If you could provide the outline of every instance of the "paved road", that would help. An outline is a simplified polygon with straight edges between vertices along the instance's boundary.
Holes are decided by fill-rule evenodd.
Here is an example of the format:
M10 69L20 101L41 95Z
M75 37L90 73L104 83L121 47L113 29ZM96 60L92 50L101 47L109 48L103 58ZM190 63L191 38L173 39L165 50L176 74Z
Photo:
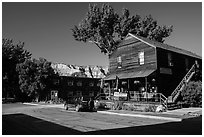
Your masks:
M175 135L180 134L201 134L202 126L202 118L191 119L185 120L181 122L174 122L163 120L154 119L140 118L131 117L114 115L102 114L94 112L80 112L66 111L60 108L49 107L41 106L32 106L20 104L2 104L2 110L3 115L2 118L2 131L3 135L10 134L15 134L19 135L23 134L30 135L39 135L70 134L80 134L119 135L133 135L137 134L148 135L158 134L165 135L171 134Z

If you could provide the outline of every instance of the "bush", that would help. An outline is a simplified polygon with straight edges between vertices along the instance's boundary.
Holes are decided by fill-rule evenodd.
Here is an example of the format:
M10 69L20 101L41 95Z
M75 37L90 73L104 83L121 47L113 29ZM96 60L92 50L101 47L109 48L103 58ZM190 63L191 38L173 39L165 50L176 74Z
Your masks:
M122 110L123 108L123 103L125 102L121 101L115 101L114 104L113 109L116 110Z
M158 106L152 105L147 106L144 110L146 112L155 112L157 107Z
M123 110L134 111L135 109L134 105L132 104L128 104L124 103L123 106Z
M202 82L200 81L194 82L196 81L191 81L191 83L190 81L181 93L182 100L185 104L189 104L192 107L201 107L202 103Z
M96 109L105 109L107 105L105 104L107 103L101 102L100 101L96 103L95 106Z

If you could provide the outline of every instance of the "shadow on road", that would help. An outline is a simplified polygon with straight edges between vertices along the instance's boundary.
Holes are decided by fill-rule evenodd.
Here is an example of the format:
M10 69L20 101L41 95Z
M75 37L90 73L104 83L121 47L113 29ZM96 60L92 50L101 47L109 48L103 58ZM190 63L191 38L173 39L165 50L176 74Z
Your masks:
M78 131L64 126L40 119L27 115L20 113L16 114L2 115L2 134L5 135L68 135L72 134L77 135L83 134L83 132Z
M2 134L5 135L78 135L82 134L91 135L201 135L202 133L202 117L193 118L189 119L185 119L181 122L172 122L152 125L138 126L123 128L112 129L87 132L83 132L63 126L47 121L40 119L27 115L20 113L19 114L15 114L3 115L2 118Z

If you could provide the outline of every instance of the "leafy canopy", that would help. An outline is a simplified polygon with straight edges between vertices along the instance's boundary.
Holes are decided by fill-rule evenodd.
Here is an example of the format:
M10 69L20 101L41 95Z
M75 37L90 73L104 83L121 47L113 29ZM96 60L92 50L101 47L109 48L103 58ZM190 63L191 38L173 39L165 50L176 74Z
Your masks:
M76 41L90 42L94 43L100 49L102 53L106 54L106 53L110 54L117 48L117 44L126 37L128 33L131 33L154 40L160 42L164 42L164 38L169 37L173 29L173 27L161 26L158 25L156 20L153 19L151 15L144 17L146 18L140 18L142 17L138 15L130 16L130 13L128 9L123 9L122 11L122 15L117 14L111 6L107 4L103 4L101 9L95 4L93 5L89 5L88 11L84 19L80 22L78 26L75 25L72 31L74 37Z
M182 100L187 104L188 104L193 107L197 107L202 105L202 82L200 81L191 81L191 83L190 81L181 93Z
M39 60L35 59L30 60L32 59L27 60L22 63L18 64L17 69L19 73L19 82L21 91L29 96L33 98L37 97L41 97L42 100L42 96L46 96L52 87L53 81L53 79L57 77L58 75L56 74L51 66L51 62L50 62L43 58L39 58Z
M24 43L22 42L20 42L16 44L14 44L13 40L9 39L2 39L2 81L3 85L2 87L3 93L3 97L7 97L7 95L13 95L18 98L22 96L19 93L18 73L16 70L16 67L18 63L22 63L23 62L27 59L30 59L31 57L31 53L24 49Z

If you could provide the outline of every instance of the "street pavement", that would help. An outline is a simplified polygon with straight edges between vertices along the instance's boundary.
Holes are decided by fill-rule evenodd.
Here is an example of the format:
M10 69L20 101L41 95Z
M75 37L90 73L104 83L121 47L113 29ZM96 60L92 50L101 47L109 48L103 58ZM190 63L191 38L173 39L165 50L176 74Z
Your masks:
M105 112L116 113L118 114L109 114L102 111L98 112L82 112L68 111L64 110L62 104L54 105L47 105L39 104L41 105L24 104L18 103L20 104L2 104L2 131L3 135L24 135L52 135L56 134L60 135L64 134L65 135L88 134L101 135L138 135L136 134L145 135L187 135L194 134L192 135L202 134L202 117L191 118L185 119L181 121L174 121L166 119L160 119L148 117L137 117L130 116L130 113L123 111L118 111L113 112L109 111L103 111ZM122 113L127 115L117 115ZM148 113L148 116L153 116ZM147 113L141 115L145 115ZM165 116L167 117L167 113ZM174 114L170 114L173 116Z

